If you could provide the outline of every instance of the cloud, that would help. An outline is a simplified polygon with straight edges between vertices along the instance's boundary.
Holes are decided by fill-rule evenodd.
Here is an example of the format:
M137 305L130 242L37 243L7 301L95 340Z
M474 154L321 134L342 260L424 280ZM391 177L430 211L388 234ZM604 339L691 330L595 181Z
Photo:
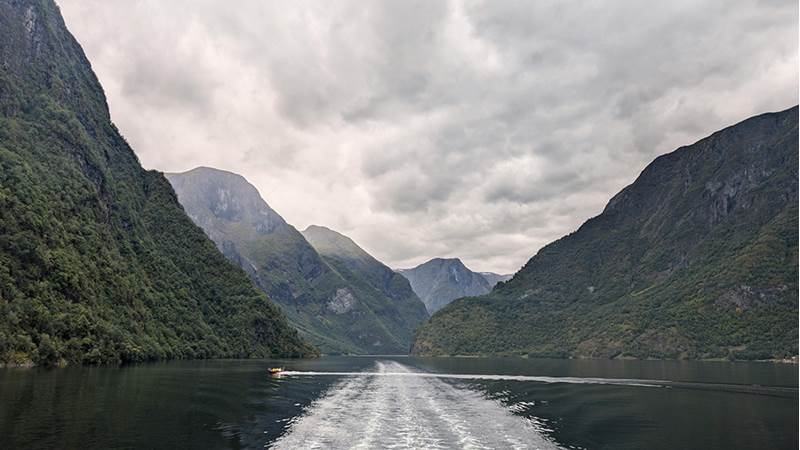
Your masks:
M651 159L754 114L786 108L798 101L798 3L790 1L679 0L674 2L468 1L285 2L245 0L232 4L208 0L58 0L68 26L82 44L108 95L112 116L147 168L176 172L203 165L234 171L248 178L274 208L299 229L316 222L348 234L378 258L395 267L409 267L433 257L461 257L472 269L514 272L543 245L571 231L601 210L612 195L631 182Z

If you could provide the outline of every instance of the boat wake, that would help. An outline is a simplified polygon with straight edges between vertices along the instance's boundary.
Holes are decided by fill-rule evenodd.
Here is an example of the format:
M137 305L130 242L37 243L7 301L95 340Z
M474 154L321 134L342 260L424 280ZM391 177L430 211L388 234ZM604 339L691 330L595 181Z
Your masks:
M394 371L383 370L374 372L323 372L291 371L281 372L286 375L303 376L338 376L361 377L422 378L433 378L467 380L494 380L547 383L590 384L658 388L672 388L744 393L748 394L787 397L796 397L798 393L798 388L790 386L771 386L680 381L612 378L536 376L518 375L486 374L465 374L435 373L404 371Z
M612 378L561 377L513 375L483 374L459 374L416 372L409 371L397 372L382 371L374 372L331 372L285 371L281 373L288 376L347 376L370 377L404 377L427 378L437 378L471 380L529 381L547 383L592 384L620 385L646 387L663 387L670 382L655 380L622 379Z
M434 374L413 372L403 364L388 361L377 363L376 372L285 372L286 375L330 375L347 376L343 380L331 387L328 392L309 406L304 414L293 421L285 434L272 443L271 448L280 449L313 448L432 448L436 449L447 448L482 449L487 448L540 449L556 449L561 448L545 435L543 429L535 421L516 415L501 403L487 398L478 392L444 383L440 378L475 378L476 376ZM545 382L545 377L529 377Z

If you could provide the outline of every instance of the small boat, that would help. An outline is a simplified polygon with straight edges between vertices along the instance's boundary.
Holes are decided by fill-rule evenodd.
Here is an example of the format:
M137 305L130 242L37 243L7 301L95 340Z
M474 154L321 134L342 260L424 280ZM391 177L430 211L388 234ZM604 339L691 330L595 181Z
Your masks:
M276 375L280 374L283 370L282 366L277 368L268 368L268 373L271 375Z

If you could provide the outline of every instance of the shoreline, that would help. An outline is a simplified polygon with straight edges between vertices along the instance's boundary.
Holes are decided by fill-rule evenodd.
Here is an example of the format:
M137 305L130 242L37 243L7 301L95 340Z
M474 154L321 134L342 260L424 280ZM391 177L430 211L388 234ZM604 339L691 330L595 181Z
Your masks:
M405 355L372 355L368 354L350 355L323 355L314 357L302 358L216 358L178 359L134 362L119 364L76 364L38 365L34 363L6 363L0 362L0 369L10 368L23 369L43 368L54 369L60 369L70 367L119 367L132 366L183 361L252 361L317 359L327 357L349 357L370 358L393 357L428 358L451 358L470 359L493 358L543 359L552 360L581 360L604 361L635 361L672 362L698 362L739 363L743 362L756 363L765 363L795 365L799 365L800 361L797 356L779 359L743 360L732 360L724 358L684 359L632 358L628 357L620 358L607 358L573 357L564 358L552 357L535 357L524 355L416 355L409 354Z

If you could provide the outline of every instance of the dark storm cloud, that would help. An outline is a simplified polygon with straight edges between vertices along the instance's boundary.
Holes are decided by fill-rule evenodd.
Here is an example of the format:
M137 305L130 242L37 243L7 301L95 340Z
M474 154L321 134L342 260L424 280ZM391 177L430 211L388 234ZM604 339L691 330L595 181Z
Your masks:
M408 267L435 256L460 257L473 269L509 272L519 267L543 245L579 227L657 156L751 115L790 106L798 100L797 2L785 1L570 2L470 1L285 2L255 1L60 0L67 24L82 44L108 94L113 117L146 166L172 172L204 164L239 172L255 184L273 207L298 227L320 222L350 235L375 255L395 267Z

